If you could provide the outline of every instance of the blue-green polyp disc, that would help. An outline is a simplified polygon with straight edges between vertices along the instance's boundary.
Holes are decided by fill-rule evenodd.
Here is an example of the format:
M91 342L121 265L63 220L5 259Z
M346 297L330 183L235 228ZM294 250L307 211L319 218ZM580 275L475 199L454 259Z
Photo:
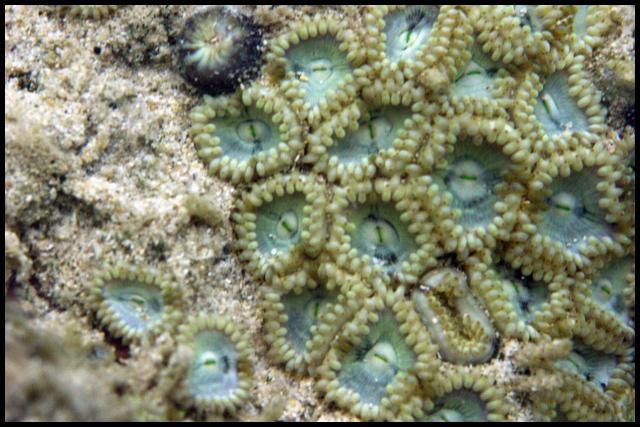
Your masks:
M453 391L440 398L435 402L434 407L430 414L426 415L422 421L435 421L458 422L468 421L471 422L479 422L487 420L487 415L486 406L477 393L471 390L462 389Z
M430 34L437 19L439 12L439 7L433 6L417 6L390 13L384 18L385 22L384 33L386 37L386 56L390 61L395 62L402 60L414 60L418 51L427 43Z
M568 249L575 252L579 242L586 240L590 236L598 237L613 236L612 228L605 220L606 214L604 210L598 206L601 195L597 189L598 183L597 171L593 169L578 171L565 178L557 176L550 186L550 195L546 199L542 222L539 229L541 234L560 242Z
M301 354L306 351L306 344L311 337L311 329L318 321L320 316L329 304L335 301L335 294L328 292L322 285L314 289L305 289L301 293L289 292L283 299L284 311L287 315L288 320L286 326L288 340L297 353Z
M580 341L574 342L574 348L568 357L555 362L555 366L578 374L604 391L609 383L619 362L618 357L612 354L606 354L589 347Z
M450 95L456 97L467 96L471 96L492 99L496 75L500 67L499 64L486 55L476 43L471 47L472 56L462 71L457 77L455 82L450 91Z
M534 315L549 298L548 286L541 282L535 281L529 276L524 276L519 272L507 266L501 265L496 267L496 272L502 281L503 292L511 303L513 308L517 314L519 319L523 320L528 324L534 319Z
M144 331L161 320L164 306L161 289L157 286L130 280L115 280L104 287L103 292L104 300L118 318L129 328L136 331Z
M564 72L556 72L546 78L543 88L538 95L534 109L534 113L547 135L552 136L562 133L564 131L588 131L588 118L584 111L577 106L576 102L569 94L570 87L567 77Z
M488 225L496 214L493 207L498 200L495 186L504 181L505 174L509 171L510 160L496 147L491 144L477 145L465 139L456 142L453 154L448 157L448 167L437 171L434 177L436 183L445 188L452 196L451 207L461 211L461 215L458 221L463 227L476 227Z
M375 264L379 265L388 271L392 272L418 248L415 240L404 223L400 220L398 212L390 203L379 203L368 203L361 205L352 205L348 215L349 221L355 225L355 229L351 234L351 245L361 253L370 256Z
M400 326L392 313L386 310L379 315L378 323L369 325L370 330L368 335L357 345L349 351L341 362L342 367L338 375L338 379L341 385L350 389L359 394L361 402L377 405L386 394L386 389L398 372L405 372L415 365L415 354L405 341L400 331Z
M238 357L233 343L223 334L217 331L202 331L195 335L194 342L193 357L188 376L187 383L192 396L197 399L206 400L226 397L232 394L238 386L237 361Z
M256 108L251 107L244 108L239 116L232 116L214 119L216 128L215 135L220 139L220 146L226 156L240 161L244 161L262 152L265 152L277 146L281 141L279 130L272 125L271 118Z
M302 41L288 50L285 55L287 60L286 73L292 72L294 77L300 82L300 86L304 93L304 99L312 106L316 106L329 90L336 90L341 82L351 73L352 69L345 55L339 48L339 43L333 36L327 35Z
M628 286L627 275L631 274L633 264L633 260L630 256L614 261L608 264L598 277L593 280L591 284L592 298L593 301L607 311L614 314L620 321L633 328L633 322L629 315L629 311L625 302L625 290Z
M346 134L344 138L337 140L335 144L327 151L330 156L336 156L340 163L358 163L363 159L376 154L391 147L399 132L404 126L405 120L410 118L411 114L410 109L401 107L389 106L373 111L368 114L361 120L357 129Z
M303 214L303 210L305 203L305 199L303 193L294 193L275 198L270 202L263 205L256 211L256 239L258 243L258 249L265 254L270 254L274 251L286 250L300 241Z

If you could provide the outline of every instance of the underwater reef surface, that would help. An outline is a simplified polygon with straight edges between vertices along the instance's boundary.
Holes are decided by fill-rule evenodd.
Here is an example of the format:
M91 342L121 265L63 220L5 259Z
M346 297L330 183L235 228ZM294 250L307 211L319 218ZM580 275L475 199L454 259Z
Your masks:
M635 421L635 8L631 6L418 6L274 7L90 6L5 6L5 420L248 420Z

